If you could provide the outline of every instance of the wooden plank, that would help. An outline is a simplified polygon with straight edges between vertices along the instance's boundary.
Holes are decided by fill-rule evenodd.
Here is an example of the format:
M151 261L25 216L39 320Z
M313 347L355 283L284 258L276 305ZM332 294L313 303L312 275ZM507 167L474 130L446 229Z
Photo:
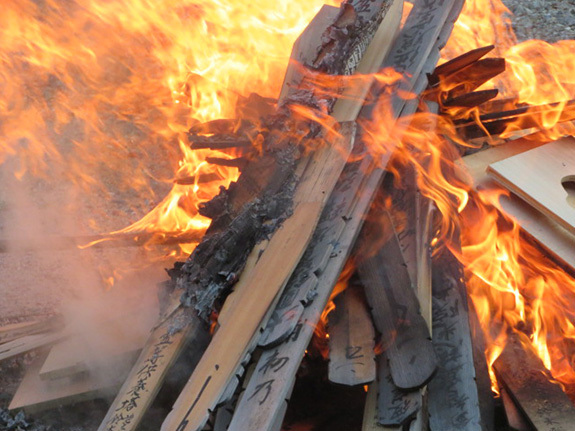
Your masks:
M41 334L25 336L15 340L0 345L0 361L15 357L15 356L43 347L50 345L66 337L68 334L63 331L60 331L55 333Z
M321 36L325 31L335 20L339 12L337 7L327 5L323 5L316 15L295 42L293 46L290 58L290 63L286 71L279 98L279 104L287 99L289 95L293 93L302 79L301 66L312 63L316 58L321 46Z
M220 327L168 416L162 425L162 430L182 430L200 429L206 421L209 411L215 407L231 377L248 350L270 307L287 282L310 240L322 210L345 164L346 158L340 156L351 150L355 129L348 125L341 128L342 138L337 142L325 145L313 154L312 160L295 192L293 214L272 237L269 244L251 273L252 284L250 295L232 311L231 324ZM236 347L233 351L230 346Z
M138 425L149 406L154 399L169 369L177 359L184 346L188 343L195 349L202 349L206 346L208 341L207 332L203 322L196 319L190 322L182 308L177 308L170 317L170 319L165 318L151 333L135 365L129 373L97 431L113 431L133 429ZM175 303L179 303L178 298L174 296L171 300ZM174 325L174 321L178 326Z
M352 284L334 299L335 309L328 315L329 355L328 377L331 382L350 386L367 384L374 381L376 372L374 348L375 342L375 332L365 300L358 286Z
M355 209L351 216L345 218L346 226L335 246L332 256L326 268L321 272L315 298L306 308L293 334L285 341L274 349L264 351L242 399L236 409L236 413L229 428L230 431L242 431L248 429L268 429L275 421L280 410L289 396L288 390L292 385L305 350L308 346L318 321L349 254L362 221L361 215L366 211L371 202L370 190L376 189L383 172L374 167L369 157L357 157L356 153L352 158L356 162L348 164L333 193L329 204L324 211L313 241L300 262L284 295L289 298L298 296L292 292L298 289L298 271L306 273L314 259L316 245L322 243L324 237L333 238L333 232L340 230L338 226L343 214L348 214L350 207ZM361 175L366 166L372 166L371 174L366 178Z
M524 413L533 427L539 431L571 431L575 422L575 407L572 402L557 383L552 382L552 377L540 360L533 352L524 348L516 335L509 335L507 343L502 353L494 363L494 368L499 380L503 383L509 394ZM524 343L529 346L529 341L525 339Z
M405 391L400 389L395 385L388 362L388 359L384 352L378 359L378 386L377 421L380 425L387 426L399 426L406 427L416 416L422 406L422 394L419 390L409 391Z
M446 247L442 247L435 253L432 270L433 294L433 324L432 339L439 361L439 367L435 376L428 385L430 422L431 429L439 429L447 431L478 431L483 430L478 393L476 385L473 353L467 309L468 300L460 264Z
M519 198L513 195L501 195L499 201L501 212L515 219L519 224L524 232L546 250L552 258L564 267L568 267L575 272L575 255L572 251L575 247L575 236L570 233L553 220L541 213ZM515 140L476 153L462 158L458 164L468 171L475 188L496 191L504 191L486 174L487 165L540 146L545 143L523 139Z
M393 224L389 215L383 207L383 194L372 209L362 233L358 262L358 272L364 284L368 301L372 309L372 314L377 328L382 335L384 345L389 346L386 351L394 383L401 389L412 389L421 387L429 381L437 369L437 360L426 323L420 313L419 304L411 283L403 258L398 240L393 229Z
M148 335L138 330L131 331L129 326L125 327L127 323L126 319L105 322L81 334L75 334L53 346L39 372L40 378L44 379L56 379L88 371L89 369L100 368L103 364L103 358L107 358L105 362L115 359L119 361L123 358L136 357L144 345Z
M533 427L529 425L527 421L516 405L511 396L505 388L504 386L500 386L499 390L505 411L508 424L511 431L536 431Z
M15 340L24 336L33 335L42 332L46 332L61 329L63 325L60 317L57 317L46 320L36 320L10 324L0 327L0 344L6 343Z
M107 373L96 376L85 374L73 379L63 379L52 381L42 380L39 375L39 371L46 357L46 353L38 357L29 367L9 406L9 410L18 410L22 409L28 413L32 413L92 399L103 396L105 392L113 389L121 384L122 379L128 370L129 364L114 364Z
M575 235L575 204L569 202L567 193L562 185L563 181L575 179L575 140L571 138L564 138L559 140L492 164L488 168L488 173L504 186L546 215L554 220L570 232Z
M468 52L460 56L446 62L436 67L430 77L430 84L433 85L443 76L448 76L474 63L486 55L494 49L494 45L490 45L484 47L478 48Z

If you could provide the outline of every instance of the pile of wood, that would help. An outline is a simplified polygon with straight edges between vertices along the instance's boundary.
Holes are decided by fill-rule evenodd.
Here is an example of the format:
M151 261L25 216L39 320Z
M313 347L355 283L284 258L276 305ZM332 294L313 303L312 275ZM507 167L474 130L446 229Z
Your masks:
M476 107L497 96L497 91L474 91L504 69L504 60L483 58L493 47L476 50L435 68L440 53L463 6L463 0L417 0L400 29L403 0L348 0L339 8L324 6L295 44L292 58L306 67L289 66L275 112L260 117L274 102L253 96L251 118L218 121L194 127L190 132L191 148L237 148L245 155L232 161L210 160L214 163L232 163L241 169L240 179L201 208L213 223L188 261L169 270L172 280L166 284L160 319L146 340L130 338L110 357L134 356L132 367L106 381L91 376L83 357L66 357L74 337L65 331L42 339L45 345L67 336L30 370L10 408L46 408L93 395L121 380L122 384L98 431L134 430L140 424L182 351L188 352L193 370L160 428L164 430L280 430L299 369L322 314L351 255L357 271L347 289L334 298L335 309L329 316L329 381L342 385L368 387L362 429L465 431L494 429L493 399L478 324L468 299L461 264L442 243L431 245L436 229L434 205L417 188L417 173L409 167L400 167L401 187L390 172L395 147L375 158L368 148L369 131L363 127L374 119L375 103L384 100L396 121L392 135L400 136L406 125L402 120L418 110L452 116L471 134L465 109ZM318 75L369 74L389 66L402 76L391 86L365 79L350 98L344 85L329 93L315 88ZM522 397L525 386L518 388L506 353L497 368L505 382L506 408L515 415L515 427L527 414L540 430L552 430L536 422L542 413L530 411ZM490 170L501 181L536 201L543 211L559 216L558 222L573 229L572 214L551 208L537 191L524 190L510 160L492 164ZM501 158L490 150L463 159L471 167ZM574 256L551 241L543 240L553 255L572 265ZM23 352L5 349L0 344L0 360ZM564 402L563 418L573 418L573 405ZM552 166L549 175L554 182L559 172ZM457 229L448 240L459 244ZM417 96L408 100L399 96L410 92ZM446 159L459 157L456 151ZM559 179L567 184L574 179Z

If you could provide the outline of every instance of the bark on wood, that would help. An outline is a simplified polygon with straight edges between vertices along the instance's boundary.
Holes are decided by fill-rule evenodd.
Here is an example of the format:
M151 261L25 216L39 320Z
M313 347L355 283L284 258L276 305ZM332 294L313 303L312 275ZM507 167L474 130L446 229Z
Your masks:
M513 399L527 417L531 425L539 431L567 431L572 430L575 423L575 408L573 404L558 384L551 381L552 377L532 351L525 349L516 335L512 334L507 340L507 344L503 351L494 364L497 375ZM522 341L528 344L528 340Z
M331 382L350 386L367 384L375 380L376 369L374 349L375 341L375 333L369 312L362 293L357 285L352 284L334 299L335 309L328 315L329 357L328 377Z

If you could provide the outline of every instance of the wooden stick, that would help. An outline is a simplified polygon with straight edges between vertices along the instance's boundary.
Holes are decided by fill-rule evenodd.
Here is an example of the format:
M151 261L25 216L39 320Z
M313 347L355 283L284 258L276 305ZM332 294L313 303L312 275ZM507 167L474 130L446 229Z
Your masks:
M456 107L461 108L470 108L478 106L494 98L498 95L498 89L492 89L490 90L486 90L468 93L460 96L449 98L443 102L443 106L447 108L452 108Z
M505 348L494 364L498 378L503 384L513 399L527 417L531 425L539 431L571 431L575 422L575 408L573 404L557 383L553 383L550 374L533 352L524 348L516 335L510 335ZM522 341L529 346L529 340Z
M440 77L445 77L453 74L476 62L494 49L494 45L490 45L484 47L478 48L468 52L460 56L446 62L436 68L430 76L430 85L436 85L439 81Z
M504 406L508 424L511 431L536 431L526 420L521 412L504 386L500 386L499 389L500 395Z
M191 143L190 147L195 150L204 149L218 150L236 148L248 148L253 146L252 140L237 137L230 135L215 135L208 138L199 136L188 136Z
M358 286L352 284L333 300L336 307L328 316L329 351L329 358L328 377L331 382L351 386L367 384L375 380L376 370L374 348L375 340L375 333L369 312L362 294Z
M367 298L372 310L372 314L377 328L382 335L384 345L389 346L386 351L393 380L397 387L408 390L422 387L431 379L437 368L437 361L426 323L420 313L418 300L413 289L403 258L398 240L393 229L393 225L388 213L383 208L383 198L381 197L371 210L368 223L364 226L358 266L358 272L365 286Z

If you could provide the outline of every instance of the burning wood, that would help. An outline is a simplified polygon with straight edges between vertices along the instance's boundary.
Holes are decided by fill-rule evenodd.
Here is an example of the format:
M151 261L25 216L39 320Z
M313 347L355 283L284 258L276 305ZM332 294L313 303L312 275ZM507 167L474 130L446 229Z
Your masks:
M447 138L464 145L462 136L498 131L520 118L520 126L542 127L535 117L553 111L558 106L521 107L509 112L492 111L517 106L516 101L487 102L498 95L498 89L475 90L506 69L503 58L483 58L493 47L480 48L435 68L440 53L462 8L463 0L416 0L399 33L402 0L348 0L338 9L325 5L294 46L292 58L302 64L289 66L278 100L254 95L237 101L236 119L194 121L187 135L192 151L219 150L202 158L214 171L179 169L173 187L188 190L221 181L220 169L241 170L239 177L215 197L197 205L197 214L212 220L188 261L172 268L161 315L100 426L99 431L132 430L139 425L182 350L192 350L200 359L190 362L193 372L161 426L163 430L280 430L302 361L319 321L324 319L329 300L337 309L330 314L329 377L333 382L354 386L370 383L365 406L364 429L408 429L412 431L493 430L493 414L482 335L490 310L480 309L484 285L496 277L487 277L475 266L481 258L473 228L477 214L498 214L481 194L462 182L454 170L461 147L450 143ZM12 406L37 407L88 396L95 383L89 378L50 393L46 381L60 385L65 377L86 369L70 361L62 342L30 372ZM1 359L61 338L58 332L50 337L16 339L0 346ZM357 268L373 317L367 313L358 282L337 297L334 288L347 261L346 278ZM503 370L508 354L505 350L495 365L511 397L518 400L523 388L513 388ZM501 326L517 329L520 325L506 314L512 308L508 302L500 306ZM490 363L501 334L486 333ZM189 203L177 193L164 204L185 210ZM133 227L108 237L113 241L133 241ZM487 257L504 266L510 259L507 254L490 253ZM349 258L368 211L369 215L353 259ZM199 239L202 227L174 237ZM568 104L561 103L560 122L569 120ZM374 350L374 325L383 341ZM533 260L522 266L534 275ZM573 228L570 218L561 218L565 228ZM566 254L549 245L555 257ZM533 339L543 337L534 327ZM39 397L29 395L39 386ZM509 275L512 266L498 272ZM533 402L532 396L519 404Z

